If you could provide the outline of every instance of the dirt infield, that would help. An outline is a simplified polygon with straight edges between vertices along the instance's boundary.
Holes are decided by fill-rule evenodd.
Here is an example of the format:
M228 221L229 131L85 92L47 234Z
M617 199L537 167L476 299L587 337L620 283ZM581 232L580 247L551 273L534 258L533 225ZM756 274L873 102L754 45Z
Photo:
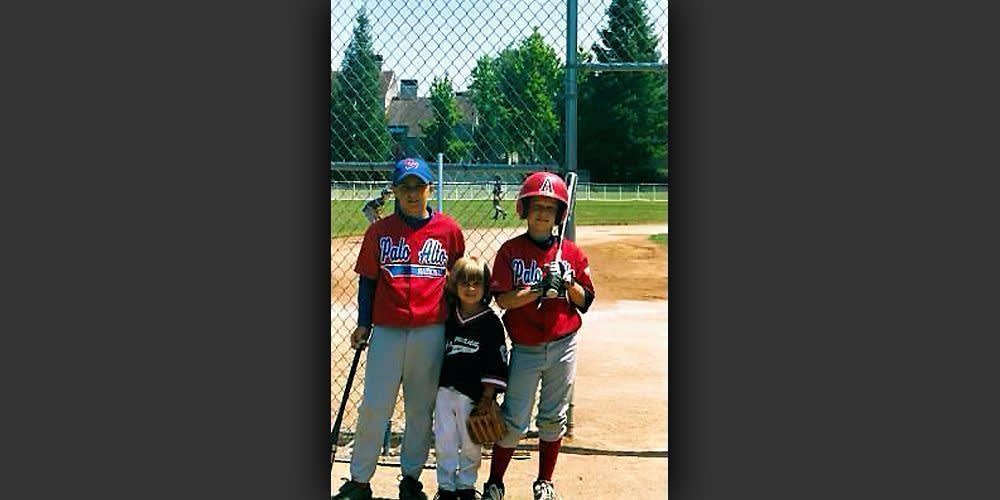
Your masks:
M667 374L667 245L650 241L648 235L667 233L666 224L634 226L584 226L577 228L576 240L589 257L598 298L585 316L578 347L578 370L574 399L574 436L565 439L553 480L561 498L667 498L668 403ZM331 239L331 296L348 298L331 302L331 318L353 319L356 280L351 269L361 237ZM506 479L509 500L532 499L530 487L539 467L535 440L525 439L522 443L529 457L512 460ZM372 483L376 498L396 498L398 466L379 466ZM347 463L337 462L331 474L331 486L335 491L349 474ZM435 469L426 468L421 478L430 497L436 490ZM477 242L467 242L467 247L477 247L476 254L492 261L493 255ZM488 473L490 461L484 460L480 473L480 485ZM514 234L482 235L483 242ZM332 372L333 378L346 375Z
M666 251L664 247L648 240L649 235L667 233L667 224L657 225L581 226L576 228L576 243L585 249L594 263L591 267L595 274L595 279L605 284L601 286L601 298L633 298L666 299ZM362 240L361 236L331 238L331 303L355 306L357 279L353 269ZM466 255L474 255L492 262L501 242L521 233L523 229L498 228L477 230L466 235ZM638 283L634 278L647 277L652 279ZM644 288L637 295L633 292L637 285ZM662 295L652 291L662 288ZM662 266L652 263L663 262Z

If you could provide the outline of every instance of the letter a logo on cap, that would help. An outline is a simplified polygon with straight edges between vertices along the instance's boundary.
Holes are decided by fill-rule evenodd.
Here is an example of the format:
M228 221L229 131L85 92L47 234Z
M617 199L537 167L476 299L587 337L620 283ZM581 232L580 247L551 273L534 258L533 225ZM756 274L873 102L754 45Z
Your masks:
M553 193L554 191L552 184L551 178L546 176L543 182L539 189L542 193L543 192Z
M419 166L418 162L410 158L407 158L403 160L403 164L405 169L408 170L415 168Z

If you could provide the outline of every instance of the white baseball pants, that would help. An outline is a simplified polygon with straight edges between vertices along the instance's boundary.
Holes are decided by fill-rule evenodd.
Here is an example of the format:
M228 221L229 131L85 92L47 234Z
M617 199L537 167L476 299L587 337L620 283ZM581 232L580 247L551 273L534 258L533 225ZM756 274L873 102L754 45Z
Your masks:
M434 428L436 459L437 481L440 489L450 491L465 489L475 489L478 471L482 457L482 447L471 440L467 427L467 420L475 404L469 397L451 388L442 387L438 390L434 415Z

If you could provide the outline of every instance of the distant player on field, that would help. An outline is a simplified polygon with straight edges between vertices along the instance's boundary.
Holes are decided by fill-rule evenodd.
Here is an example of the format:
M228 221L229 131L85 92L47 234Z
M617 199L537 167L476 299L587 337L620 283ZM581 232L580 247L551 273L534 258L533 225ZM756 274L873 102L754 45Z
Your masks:
M366 202L361 210L370 223L372 223L383 218L382 209L392 191L386 188L381 191L380 196L371 199Z
M506 211L502 208L501 203L503 196L503 187L501 182L501 178L499 175L495 175L492 194L493 207L494 211L492 219L497 220L500 215L505 219L507 215Z

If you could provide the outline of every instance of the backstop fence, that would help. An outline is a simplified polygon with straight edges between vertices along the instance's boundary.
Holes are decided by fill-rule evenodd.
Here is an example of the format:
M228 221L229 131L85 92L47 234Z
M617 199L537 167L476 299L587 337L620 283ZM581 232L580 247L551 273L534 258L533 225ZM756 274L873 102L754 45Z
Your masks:
M463 225L467 253L492 261L500 244L524 231L524 223L517 218L514 201L522 180L533 171L580 172L578 200L666 200L666 99L667 5L660 0L562 0L465 2L403 2L395 0L331 1L330 183L331 194L331 424L342 399L353 354L348 339L357 322L357 276L353 270L367 221L361 213L362 204L387 186L393 163L404 156L422 156L435 170L441 162L441 187L431 202ZM365 364L362 356L337 439L339 461L349 458L363 387ZM404 424L400 399L386 433L382 458L393 461ZM588 126L577 130L577 115ZM611 179L626 183L592 182ZM390 196L385 213L393 210Z
M661 183L635 183L631 184L615 183L578 183L576 197L577 201L668 201L668 185ZM474 200L492 200L495 185L499 185L500 191L514 197L520 188L520 183L508 183L444 181L438 191L443 201ZM379 196L381 191L389 184L379 181L344 181L331 183L330 200L348 200L365 202ZM359 202L358 209L363 205ZM438 197L436 192L434 199Z

